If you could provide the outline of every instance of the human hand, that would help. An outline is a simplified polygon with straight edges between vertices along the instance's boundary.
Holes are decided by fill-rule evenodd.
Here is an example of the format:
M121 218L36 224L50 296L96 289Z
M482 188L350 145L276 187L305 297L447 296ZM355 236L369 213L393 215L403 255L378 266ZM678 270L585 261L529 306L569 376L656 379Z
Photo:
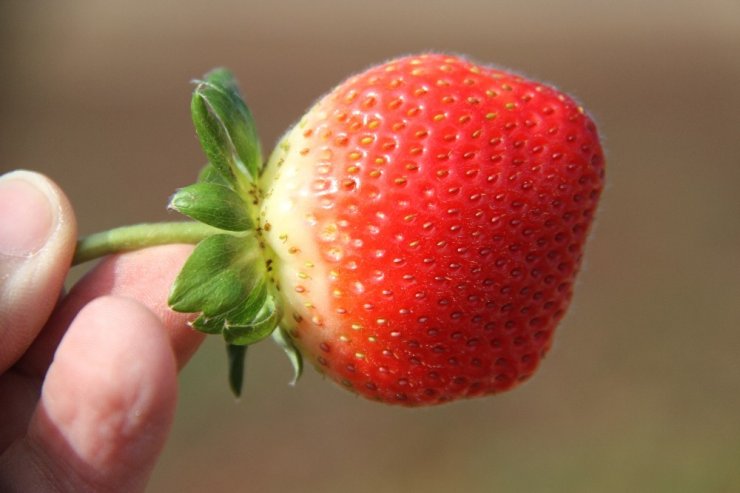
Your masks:
M0 452L0 491L143 491L168 434L173 417L177 389L176 374L202 342L202 335L186 327L187 315L175 313L165 306L169 287L192 247L181 245L158 247L106 258L65 295L62 288L74 251L77 233L73 211L62 191L48 179L36 173L21 171L0 176Z

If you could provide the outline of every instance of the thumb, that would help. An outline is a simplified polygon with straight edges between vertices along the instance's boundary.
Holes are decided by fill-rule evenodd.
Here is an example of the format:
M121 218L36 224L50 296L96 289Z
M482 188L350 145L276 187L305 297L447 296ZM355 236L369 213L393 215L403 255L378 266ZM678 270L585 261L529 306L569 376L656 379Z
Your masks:
M76 231L75 219L70 205L64 194L52 181L40 174L27 171L16 171L0 176L0 373L11 367L28 348L46 322L58 298L74 252Z
M27 436L12 446L0 460L0 491L73 491L78 492L143 491L172 424L176 397L176 364L169 341L160 321L147 308L127 298L104 297L91 302L75 318L60 345L47 375L41 398L30 424Z

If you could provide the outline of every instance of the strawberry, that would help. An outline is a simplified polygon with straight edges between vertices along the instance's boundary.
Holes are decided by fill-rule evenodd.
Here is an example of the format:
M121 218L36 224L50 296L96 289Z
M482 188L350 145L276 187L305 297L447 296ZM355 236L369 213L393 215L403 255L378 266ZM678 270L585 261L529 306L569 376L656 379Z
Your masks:
M106 254L162 243L198 243L173 284L167 303L175 311L193 313L192 327L208 334L222 334L228 346L230 386L236 395L241 393L246 348L270 336L285 350L299 378L304 355L324 374L364 397L388 403L417 406L506 391L531 376L552 344L554 330L570 301L586 238L604 182L604 160L595 125L578 104L558 91L515 74L439 53L395 59L351 78L321 99L285 136L264 166L255 123L230 71L216 68L198 82L190 104L195 128L208 161L194 184L178 189L169 206L196 221L133 225L89 236L78 243L75 264Z
M440 53L396 59L355 75L318 101L276 147L260 179L261 203L258 220L272 276L285 304L281 325L299 349L324 374L362 396L388 403L418 406L507 391L532 375L551 345L555 328L567 309L589 229L604 182L604 160L595 125L578 104L555 89L508 72Z

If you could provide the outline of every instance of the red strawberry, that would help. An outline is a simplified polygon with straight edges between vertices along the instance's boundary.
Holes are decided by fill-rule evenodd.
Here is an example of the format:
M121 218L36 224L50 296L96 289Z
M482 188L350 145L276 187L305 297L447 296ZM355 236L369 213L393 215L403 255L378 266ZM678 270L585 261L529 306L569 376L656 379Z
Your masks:
M318 102L284 138L272 156L261 180L264 196L260 219L265 240L274 253L276 279L290 309L283 323L299 348L326 375L367 398L410 406L431 404L508 390L532 375L551 344L554 329L568 306L590 224L603 186L604 160L595 126L579 105L556 90L514 74L445 55L431 54L397 59L350 78Z

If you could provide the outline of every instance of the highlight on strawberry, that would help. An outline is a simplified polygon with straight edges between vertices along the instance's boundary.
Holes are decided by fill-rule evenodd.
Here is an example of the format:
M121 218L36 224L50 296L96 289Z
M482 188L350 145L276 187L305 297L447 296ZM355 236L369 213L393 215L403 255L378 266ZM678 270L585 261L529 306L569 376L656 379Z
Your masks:
M223 336L228 346L231 390L240 394L247 347L270 336L286 351L299 378L304 357L323 374L360 396L390 404L421 406L507 391L533 375L552 343L555 329L568 307L590 227L604 183L604 159L595 124L579 104L556 89L513 73L444 54L424 54L391 60L346 80L318 101L280 141L265 164L255 125L230 71L218 68L196 83L191 108L196 131L208 161L196 183L176 191L169 206L196 221L127 226L81 239L75 263L113 252L172 242L198 243L170 291L171 309L195 314L193 329Z

